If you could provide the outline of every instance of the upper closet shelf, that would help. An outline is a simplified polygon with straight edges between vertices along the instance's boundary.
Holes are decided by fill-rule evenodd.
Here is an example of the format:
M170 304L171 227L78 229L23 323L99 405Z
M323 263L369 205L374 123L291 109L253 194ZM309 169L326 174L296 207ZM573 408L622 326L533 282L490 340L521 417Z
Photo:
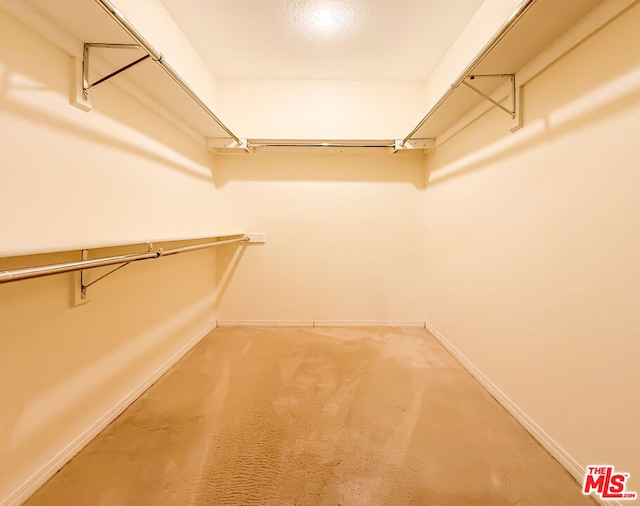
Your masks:
M402 139L381 141L273 140L240 138L227 127L204 100L109 0L22 0L0 0L0 5L47 36L77 59L74 98L75 104L82 108L89 109L93 89L116 77L124 89L217 152L246 152L263 149L319 148L344 150L368 148L384 149L391 153L427 149L434 147L434 140L484 100L501 109L513 118L515 129L520 124L519 83L517 74L526 64L603 0L525 0L443 94L411 133Z
M206 102L171 65L159 50L152 46L144 37L109 0L26 0L18 5L2 1L1 5L51 39L70 54L78 59L75 80L76 90L72 92L75 105L87 110L91 108L93 89L115 78L125 90L148 105L184 130L201 139L204 144L208 138L222 139L225 147L246 149L246 140L241 139L227 127Z
M600 0L525 0L511 16L431 108L412 132L403 139L403 143L420 138L430 138L435 139L464 116L481 102L487 100L500 108L514 119L513 130L520 125L520 114L518 72L531 60L602 1Z

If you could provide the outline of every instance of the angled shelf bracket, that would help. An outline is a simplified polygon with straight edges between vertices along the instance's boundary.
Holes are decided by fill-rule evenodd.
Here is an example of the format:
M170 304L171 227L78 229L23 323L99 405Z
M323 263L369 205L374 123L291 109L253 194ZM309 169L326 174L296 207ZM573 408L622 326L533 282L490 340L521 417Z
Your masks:
M508 114L515 120L518 112L516 79L515 74L471 74L460 82ZM511 84L510 90L511 98L511 109L505 106L471 84L466 80L468 79L472 81L479 78L496 78L509 79Z
M246 138L241 138L238 140L230 138L206 138L206 145L207 147L214 150L219 153L251 153L251 149Z
M99 85L134 66L151 57L151 55L147 54L103 77L92 83L89 82L90 54L90 48L122 49L143 49L139 44L120 44L98 43L85 43L83 52L82 73L82 95L84 100L88 102L89 91Z
M84 301L87 297L87 289L91 286L130 264L132 260L128 261L122 261L124 262L108 272L89 282L87 282L86 273L87 269L82 269L79 276L80 282L80 298ZM151 254L150 257L157 257L161 255L163 251L157 252L153 252L153 243L148 243L148 253ZM82 249L82 260L84 261L88 260L88 249Z
M402 151L411 150L421 150L426 151L435 147L435 138L422 138L420 139L413 139L407 140L397 139L394 141L394 145L391 151L394 154Z

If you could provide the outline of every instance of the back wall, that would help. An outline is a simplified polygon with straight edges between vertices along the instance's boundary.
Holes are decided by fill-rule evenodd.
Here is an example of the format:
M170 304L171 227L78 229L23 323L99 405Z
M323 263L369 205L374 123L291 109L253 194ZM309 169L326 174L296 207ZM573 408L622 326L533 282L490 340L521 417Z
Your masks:
M397 155L383 154L323 154L309 152L293 154L255 154L248 156L219 156L216 165L216 177L221 207L239 229L267 233L266 245L248 248L221 297L218 313L220 320L306 320L424 321L424 285L426 244L424 234L424 173L422 153ZM221 268L228 262L219 258Z

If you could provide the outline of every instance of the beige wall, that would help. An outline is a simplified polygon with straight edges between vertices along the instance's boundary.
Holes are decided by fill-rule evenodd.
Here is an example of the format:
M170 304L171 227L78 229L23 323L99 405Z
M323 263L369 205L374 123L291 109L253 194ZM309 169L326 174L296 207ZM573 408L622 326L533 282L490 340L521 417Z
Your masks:
M403 138L418 122L424 107L424 83L420 82L301 80L292 81L270 80L219 80L217 84L218 110L222 118L228 118L243 137L274 139L394 139Z
M423 206L424 173L422 152L391 156L386 150L374 154L351 150L341 153L310 149L255 153L249 156L221 155L216 162L216 180L225 216L239 229L267 233L267 245L247 248L231 277L221 281L220 321L424 321L421 279L424 273ZM219 113L231 119L242 135L250 138L285 139L400 139L418 122L422 109L424 86L418 82L219 80L217 84ZM224 252L219 260L223 266L229 259Z
M428 322L450 341L580 464L611 463L631 474L630 490L640 489L640 449L637 438L640 415L638 397L640 348L638 301L640 297L640 242L637 232L640 215L640 175L637 162L638 126L640 122L640 5L636 5L524 86L524 129L509 135L510 118L494 108L429 155L427 160L428 178L426 193L426 315Z
M403 139L419 122L427 109L438 100L520 4L523 0L485 0L425 83L418 81L400 81L264 80L218 80L216 106L222 118L227 118L243 137L275 139L285 138L300 139Z
M426 248L424 237L424 171L422 154L395 155L323 154L256 154L249 156L220 156L217 162L216 175L222 205L228 215L233 217L238 227L250 231L267 232L267 244L247 249L225 290L219 310L219 320L306 320L424 321L423 285Z
M93 111L86 113L69 105L70 57L0 11L0 256L41 250L70 248L74 245L202 235L215 231L219 224L211 153L112 86L106 85L92 93ZM73 273L0 285L0 504L112 410L171 358L215 322L216 286L215 252L203 251L130 265L90 289L91 303L72 308L74 279ZM47 257L0 259L0 270L26 265L80 259L79 251Z
M94 90L90 96L95 109L88 113L68 105L71 85L70 57L3 14L0 72L1 77L3 182L0 203L0 229L3 235L2 253L22 248L38 251L53 242L82 238L89 241L128 239L143 237L184 237L215 231L216 202L212 174L213 155L110 84Z

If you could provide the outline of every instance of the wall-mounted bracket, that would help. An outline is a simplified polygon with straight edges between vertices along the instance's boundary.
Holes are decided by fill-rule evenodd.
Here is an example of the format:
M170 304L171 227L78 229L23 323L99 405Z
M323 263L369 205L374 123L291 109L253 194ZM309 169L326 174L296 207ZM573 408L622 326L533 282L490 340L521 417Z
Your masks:
M102 280L108 276L125 267L131 263L131 261L128 261L114 268L108 272L90 282L86 283L86 269L80 270L80 296L83 301L87 298L87 289L91 286ZM82 260L88 260L88 250L84 249L82 252ZM148 243L148 251L150 254L153 250L153 243ZM158 256L161 254L159 252Z
M461 81L466 86L508 114L514 119L516 119L518 112L516 77L514 74L471 74ZM511 84L510 90L511 100L511 107L510 109L494 99L468 82L467 79L472 81L479 78L498 78L509 79Z
M404 141L401 139L396 139L394 143L394 147L392 149L392 153L396 153L401 151L414 150L418 149L425 150L432 149L435 145L435 139L431 138L419 138L415 139L411 139Z
M82 89L83 99L87 102L90 90L143 61L151 57L147 54L92 83L89 82L90 54L91 48L122 49L142 49L140 45L136 44L120 44L98 43L85 43L83 53L82 84Z
M251 149L246 138L241 138L237 141L230 138L207 138L206 143L207 147L215 150L220 153L232 153L234 152L251 153Z

